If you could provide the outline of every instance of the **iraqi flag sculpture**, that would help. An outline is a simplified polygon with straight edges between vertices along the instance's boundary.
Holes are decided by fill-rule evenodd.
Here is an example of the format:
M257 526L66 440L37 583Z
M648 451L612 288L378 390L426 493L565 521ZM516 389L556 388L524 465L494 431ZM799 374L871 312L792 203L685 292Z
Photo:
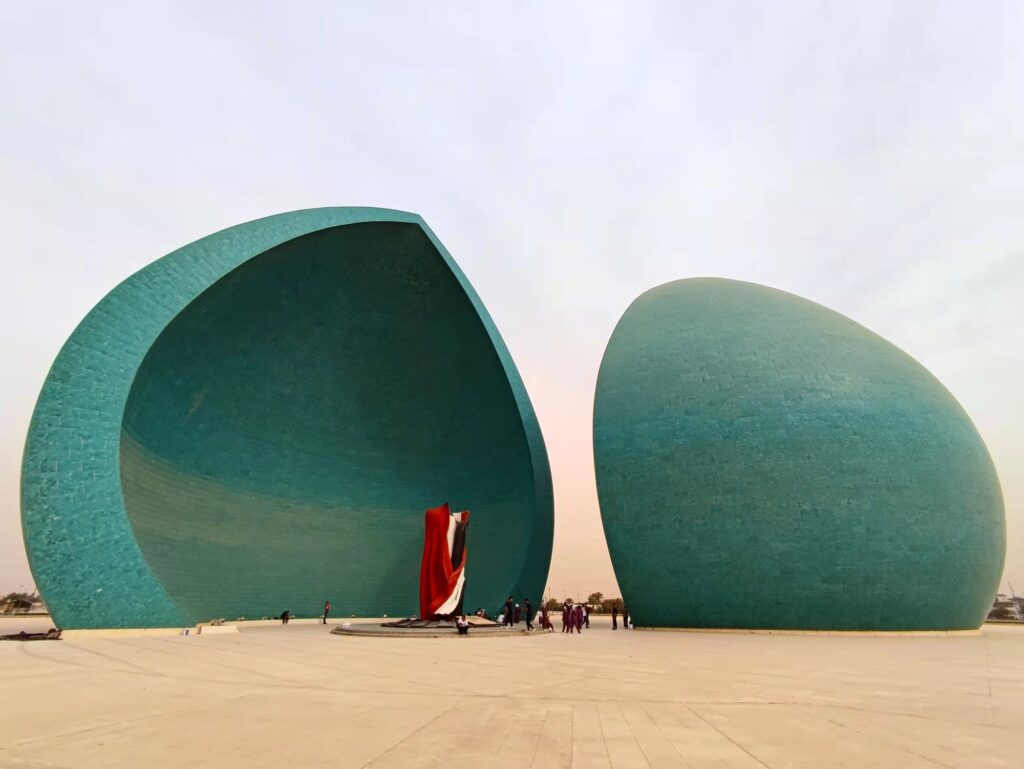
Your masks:
M425 538L420 577L420 618L429 620L443 618L462 613L465 581L466 539L469 517L469 511L452 513L447 502L439 507L427 510L425 517Z

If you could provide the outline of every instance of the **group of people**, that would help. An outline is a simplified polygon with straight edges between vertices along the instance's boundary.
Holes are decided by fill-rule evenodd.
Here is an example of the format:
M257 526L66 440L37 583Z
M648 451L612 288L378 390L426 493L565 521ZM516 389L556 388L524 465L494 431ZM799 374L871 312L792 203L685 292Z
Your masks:
M562 609L562 633L582 632L584 626L589 628L589 613L586 606L581 603L573 603L570 598L565 600Z
M525 622L526 630L531 631L535 630L534 621L539 625L540 629L553 632L554 628L548 614L547 608L542 605L539 611L534 615L532 604L528 597L524 597L522 604L516 603L510 594L497 618L498 623L505 626L514 627L518 626L520 622ZM477 615L487 618L486 612L478 610Z
M534 617L531 601L525 596L521 604L514 601L513 597L509 595L496 621L504 626L515 627L524 621L528 632L536 629L534 623L543 630L553 632L555 628L549 616L547 606L543 604ZM562 633L581 633L583 628L590 628L590 609L585 603L577 603L567 598L562 607ZM628 609L624 604L620 610L619 603L614 603L611 610L613 630L618 630L620 615L623 629L629 629L631 625ZM491 619L485 610L479 608L475 614L482 618Z
M322 617L321 615L322 624L327 624L328 617L331 610L331 604L329 599L325 600ZM286 610L279 615L279 617L283 625L287 625L293 615L290 610Z
M590 612L588 606L582 603L575 603L570 599L566 599L562 608L562 633L581 633L583 628L590 628ZM612 605L612 629L617 630L620 613L618 603ZM621 611L623 629L629 629L631 625L628 610L624 604Z
M547 607L543 604L534 618L530 598L524 597L522 604L516 603L510 595L497 619L497 623L514 628L525 619L526 631L534 631L534 620L542 630L554 632L554 627L550 619ZM576 603L567 598L562 607L562 633L581 633L583 628L590 628L590 615L588 607L582 603ZM628 609L623 605L620 613L619 604L614 603L611 611L613 631L617 629L620 615L623 629L629 629L631 625ZM464 614L456 620L460 635L468 633L469 624ZM322 622L326 624L332 605L328 599L323 606ZM280 616L283 625L288 623L292 615L290 611L285 611ZM478 608L474 615L486 619L491 619L484 609Z

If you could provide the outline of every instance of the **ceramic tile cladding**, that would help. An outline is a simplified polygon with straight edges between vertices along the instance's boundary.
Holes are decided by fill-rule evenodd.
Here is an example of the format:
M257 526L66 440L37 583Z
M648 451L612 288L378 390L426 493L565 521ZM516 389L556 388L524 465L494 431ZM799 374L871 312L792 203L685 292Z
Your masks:
M976 628L986 615L1001 575L1005 552L1005 522L999 482L991 458L970 419L944 386L907 354L848 318L799 297L758 285L718 279L688 279L666 284L644 293L628 309L614 331L601 364L595 400L594 449L602 518L619 584L638 625L757 628L899 630Z
M285 610L314 617L329 597L338 616L415 614L424 508L445 502L473 512L467 564L467 607L496 609L510 592L540 598L549 566L553 517L550 474L541 432L517 370L480 300L447 251L417 215L379 209L331 208L281 214L224 230L159 259L118 286L87 315L60 352L43 387L30 427L23 468L23 527L33 572L57 623L64 628L175 626L216 618L276 616Z

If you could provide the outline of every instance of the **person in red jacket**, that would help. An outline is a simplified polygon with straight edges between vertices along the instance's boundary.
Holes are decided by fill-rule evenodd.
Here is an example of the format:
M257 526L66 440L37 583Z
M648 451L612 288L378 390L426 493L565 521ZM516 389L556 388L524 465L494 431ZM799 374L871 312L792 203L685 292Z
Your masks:
M549 616L547 606L542 604L540 611L540 623L543 630L549 630L554 632L554 628Z

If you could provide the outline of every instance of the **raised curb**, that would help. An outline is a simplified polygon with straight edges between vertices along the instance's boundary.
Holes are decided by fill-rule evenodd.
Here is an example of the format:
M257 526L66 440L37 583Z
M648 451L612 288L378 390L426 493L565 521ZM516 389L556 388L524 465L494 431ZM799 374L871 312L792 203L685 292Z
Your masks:
M809 630L785 629L706 628L639 627L630 630L667 632L696 633L755 634L772 635L842 636L892 637L897 636L914 636L923 637L946 636L976 636L982 634L982 629L954 630L918 630L896 631L860 630Z

